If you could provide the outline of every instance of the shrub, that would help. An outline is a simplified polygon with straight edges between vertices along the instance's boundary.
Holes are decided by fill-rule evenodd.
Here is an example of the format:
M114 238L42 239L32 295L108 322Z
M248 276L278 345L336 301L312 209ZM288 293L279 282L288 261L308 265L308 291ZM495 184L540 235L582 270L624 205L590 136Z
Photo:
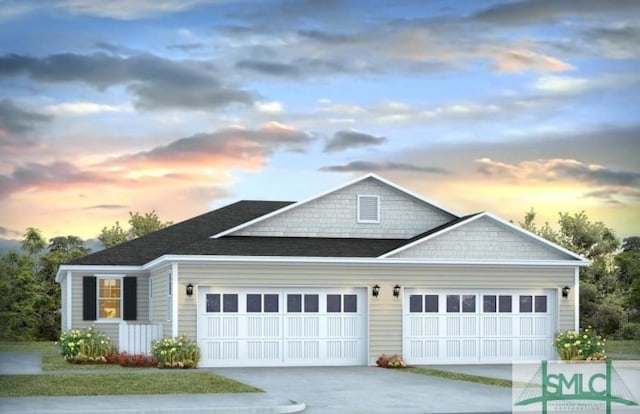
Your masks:
M395 355L389 357L383 354L377 359L376 363L379 367L386 368L402 368L407 367L406 362L397 354L393 354Z
M619 329L617 335L618 337L625 340L640 340L640 323L634 322L626 323Z
M173 339L169 338L165 338L158 341L154 341L153 346L153 355L158 359L158 368L196 368L200 358L200 350L195 341L188 339L184 334Z
M106 334L95 330L94 325L82 330L76 329L72 329L61 334L59 343L63 357L68 361L72 363L107 363L107 355L113 351L113 348L110 340Z
M116 359L118 364L123 367L155 367L158 365L158 361L156 357L152 355L136 354L130 354L126 352L122 352L118 354Z
M557 350L559 355L562 360L594 360L605 359L605 344L606 340L599 336L593 328L590 327L582 329L578 332L570 330L558 333L555 339L554 345Z

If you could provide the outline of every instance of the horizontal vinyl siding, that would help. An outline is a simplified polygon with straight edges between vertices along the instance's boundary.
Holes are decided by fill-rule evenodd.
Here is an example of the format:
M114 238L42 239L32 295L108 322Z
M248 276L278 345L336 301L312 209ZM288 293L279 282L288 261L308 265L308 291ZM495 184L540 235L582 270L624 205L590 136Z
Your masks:
M151 272L151 277L153 280L153 300L152 304L153 308L153 322L163 324L163 337L171 337L172 325L170 319L168 303L169 281L169 275L171 272L171 266L166 266Z
M560 329L573 328L574 303L571 298L562 298L559 289L565 285L573 286L574 268L513 267L442 265L391 265L287 264L244 264L240 265L220 264L211 265L201 264L180 264L179 269L179 332L196 339L197 293L187 299L183 286L190 282L196 286L246 287L253 286L298 287L370 287L376 284L381 286L379 298L373 298L368 293L369 327L369 360L374 361L381 353L390 354L402 352L402 295L397 299L392 296L392 287L397 284L404 288L409 287L500 289L505 288L545 288L558 289L560 319L559 323Z
M61 329L63 332L69 329L67 325L67 305L68 307L67 288L68 280L65 276L60 285L61 295Z
M83 329L95 324L95 329L105 333L111 340L114 345L117 345L119 340L119 325L120 321L108 322L84 321L82 312L83 306L83 285L82 281L84 276L93 276L97 273L75 272L72 275L72 326L66 329ZM148 310L148 273L133 273L129 272L125 276L133 276L137 277L137 285L136 289L137 297L137 321L145 322L149 319ZM107 272L99 272L96 274L105 275L110 274ZM113 273L121 276L124 273Z

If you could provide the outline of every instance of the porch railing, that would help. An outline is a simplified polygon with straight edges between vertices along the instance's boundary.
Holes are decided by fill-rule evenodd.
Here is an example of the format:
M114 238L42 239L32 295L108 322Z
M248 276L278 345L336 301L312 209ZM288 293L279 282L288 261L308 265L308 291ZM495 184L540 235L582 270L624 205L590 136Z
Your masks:
M152 348L152 342L163 338L163 329L162 324L145 323L137 322L121 322L119 326L119 351L134 354L151 354Z

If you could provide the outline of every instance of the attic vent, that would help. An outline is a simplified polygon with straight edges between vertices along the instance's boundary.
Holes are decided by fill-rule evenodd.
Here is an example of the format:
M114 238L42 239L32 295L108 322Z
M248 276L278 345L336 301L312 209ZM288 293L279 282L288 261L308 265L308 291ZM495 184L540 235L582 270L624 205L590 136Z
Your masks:
M380 223L380 197L372 195L358 195L357 198L358 203L357 210L357 223Z

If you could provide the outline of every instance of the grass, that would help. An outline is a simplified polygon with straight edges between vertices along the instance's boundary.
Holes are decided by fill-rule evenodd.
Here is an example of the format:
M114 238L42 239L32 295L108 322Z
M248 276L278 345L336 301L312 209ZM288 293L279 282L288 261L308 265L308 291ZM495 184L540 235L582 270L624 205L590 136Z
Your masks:
M482 384L494 386L511 388L513 382L510 380L486 377L469 374L450 372L431 368L417 367L407 367L400 370L416 374L448 379Z
M0 376L0 397L51 396L122 395L141 394L164 394L168 392L177 394L261 392L261 390L221 376L210 372L189 371L191 372L128 373L74 374L39 375Z
M634 340L607 340L606 345L606 353L629 354L637 354L640 359L640 341Z
M32 341L16 342L0 341L0 352L38 352L42 353L42 367L43 371L80 370L80 371L87 370L103 369L114 370L123 369L118 365L112 365L108 364L102 365L80 364L70 364L61 356L59 347L54 342L46 341Z
M43 371L48 373L40 375L0 375L0 397L51 396L110 395L152 394L179 393L228 393L261 392L261 390L224 377L214 373L195 370L160 370L156 368L126 368L113 364L69 364L61 355L58 346L53 342L36 341L14 342L0 341L0 352L42 352Z

